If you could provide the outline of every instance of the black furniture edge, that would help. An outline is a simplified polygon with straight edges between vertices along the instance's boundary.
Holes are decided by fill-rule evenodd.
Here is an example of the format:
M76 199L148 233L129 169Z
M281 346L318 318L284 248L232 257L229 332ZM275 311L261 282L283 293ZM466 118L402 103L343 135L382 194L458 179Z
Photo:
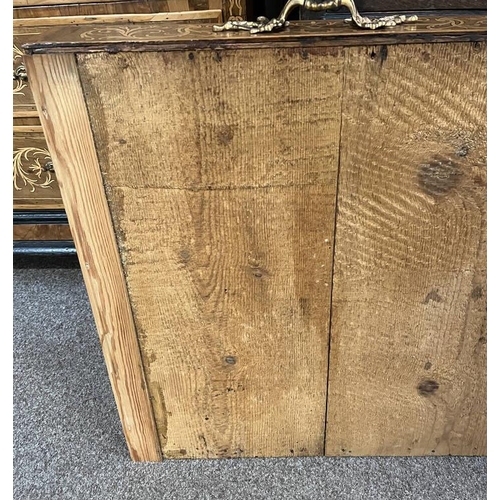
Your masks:
M15 240L13 243L13 253L15 257L76 257L76 249L73 241L69 240L31 240L27 241L21 240ZM50 225L68 225L68 220L65 211L61 209L47 210L13 210L13 225L41 224Z
M68 220L65 211L61 209L55 210L13 210L13 225L26 224L49 224L68 225Z
M13 246L13 252L15 256L76 256L76 249L73 241L52 241L14 241Z

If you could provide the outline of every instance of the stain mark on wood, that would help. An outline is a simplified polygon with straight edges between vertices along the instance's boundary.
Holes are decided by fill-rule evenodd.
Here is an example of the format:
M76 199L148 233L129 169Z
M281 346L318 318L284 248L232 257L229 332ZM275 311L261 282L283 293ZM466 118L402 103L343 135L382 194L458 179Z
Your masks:
M300 312L302 316L308 316L310 313L310 308L311 310L310 304L310 300L307 298L300 297L302 298L299 298L299 302Z
M432 289L426 296L423 302L424 304L428 304L431 300L438 303L443 301L442 297L438 294L439 290L435 289Z
M432 160L419 166L418 175L419 184L423 192L436 198L444 196L457 187L463 173L461 170L460 165L448 158L440 156L435 156Z
M234 132L232 127L228 125L224 125L219 128L219 129L217 133L217 138L219 143L226 146L231 142L234 136Z
M439 383L433 380L425 380L421 382L420 382L417 388L420 395L425 396L433 395L439 388Z
M387 60L389 51L387 45L382 45L380 48L380 60L381 66Z
M185 264L188 263L191 257L189 251L185 249L183 249L179 252L179 256L181 260L181 262Z

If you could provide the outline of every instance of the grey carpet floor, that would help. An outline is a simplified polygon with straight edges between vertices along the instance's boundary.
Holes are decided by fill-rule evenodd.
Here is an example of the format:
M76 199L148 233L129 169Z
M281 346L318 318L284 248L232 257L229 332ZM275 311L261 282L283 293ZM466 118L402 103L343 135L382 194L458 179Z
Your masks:
M78 269L22 269L14 269L14 479L15 499L142 499L364 499L431 499L450 500L486 498L486 459L450 457L402 458L296 458L284 459L172 460L157 464L133 464L128 457L81 275Z

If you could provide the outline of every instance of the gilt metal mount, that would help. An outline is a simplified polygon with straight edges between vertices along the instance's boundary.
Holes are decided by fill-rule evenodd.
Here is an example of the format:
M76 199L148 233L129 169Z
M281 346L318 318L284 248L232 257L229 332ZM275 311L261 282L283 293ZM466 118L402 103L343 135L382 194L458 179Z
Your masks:
M408 16L404 15L395 15L376 18L370 18L361 16L355 5L354 0L327 0L323 1L303 0L288 0L278 18L268 19L265 17L258 17L256 22L250 21L245 21L231 20L222 25L214 25L213 30L217 32L226 31L236 31L240 30L249 31L253 34L258 33L276 31L290 25L286 19L290 12L297 7L302 7L307 10L316 11L321 11L345 7L351 12L351 17L345 22L352 22L358 27L372 30L383 27L392 27L402 23L415 21L419 18L415 15Z

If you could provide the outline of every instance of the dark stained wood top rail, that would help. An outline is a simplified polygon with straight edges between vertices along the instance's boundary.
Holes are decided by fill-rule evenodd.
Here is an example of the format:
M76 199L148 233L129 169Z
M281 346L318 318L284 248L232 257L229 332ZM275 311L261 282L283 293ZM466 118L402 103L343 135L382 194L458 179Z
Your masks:
M440 10L453 9L487 9L487 0L357 0L357 7L362 11L375 11L398 10L402 11L413 10L425 10L436 9ZM64 0L64 3L60 0L13 0L13 4L15 8L24 7L45 6L50 5L82 3L96 3L100 0ZM115 1L123 1L121 0L106 0L106 2Z
M360 12L393 11L405 12L419 10L441 10L474 9L487 9L487 0L356 0L356 4Z
M252 35L247 32L232 32L216 33L212 31L212 24L182 24L170 22L158 22L153 25L126 24L120 25L87 25L39 28L36 42L23 44L23 49L30 54L60 52L111 52L132 51L187 50L257 47L287 46L310 47L336 45L340 46L438 42L461 41L482 41L486 39L487 29L486 15L473 14L456 16L429 16L421 17L415 22L378 30L361 30L341 20L291 22L289 28L277 33Z

